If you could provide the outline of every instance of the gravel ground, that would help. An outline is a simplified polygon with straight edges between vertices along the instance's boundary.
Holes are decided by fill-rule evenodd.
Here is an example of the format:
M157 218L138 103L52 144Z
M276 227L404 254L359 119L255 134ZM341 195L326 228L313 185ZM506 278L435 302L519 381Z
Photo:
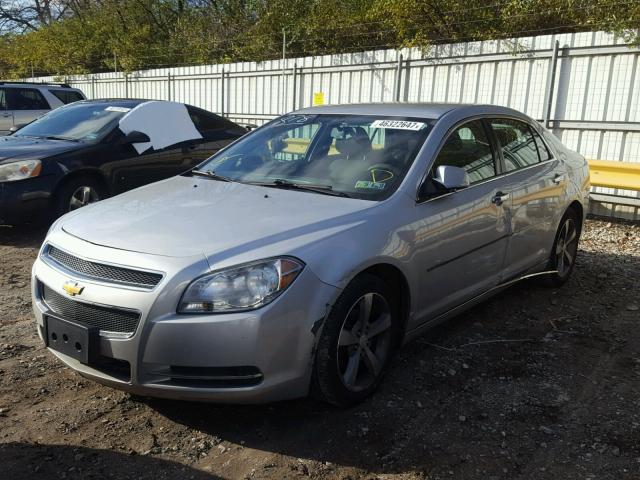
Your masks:
M30 267L45 232L38 230L0 228L0 462L6 478L15 479L141 479L287 479L311 477L325 479L640 479L640 226L591 220L587 221L574 275L565 287L556 290L520 283L402 349L379 391L370 400L353 409L340 411L307 400L252 407L207 405L139 398L92 383L62 366L39 343L31 317L28 282Z

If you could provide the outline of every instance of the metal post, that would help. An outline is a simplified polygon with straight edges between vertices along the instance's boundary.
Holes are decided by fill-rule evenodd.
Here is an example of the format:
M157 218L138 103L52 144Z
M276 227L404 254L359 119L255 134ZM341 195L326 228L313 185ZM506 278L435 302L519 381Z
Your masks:
M395 84L394 101L399 102L400 98L401 84L402 66L403 58L402 54L399 54L398 59L396 71Z
M224 117L225 115L225 70L223 67L221 75L221 100L220 115Z
M92 99L95 99L96 97L96 80L95 76L92 75L91 80L91 93Z
M297 78L298 72L297 65L294 61L293 74L293 78L292 99L292 110L296 110L296 96L297 82Z
M556 40L553 47L551 60L549 69L547 87L547 98L545 99L544 118L544 124L545 128L550 128L550 122L551 110L553 102L558 57L559 53L559 41Z
M129 98L129 77L128 73L124 73L125 89L125 98Z
M286 91L285 93L286 85L286 70L285 72L286 64L286 32L284 28L282 30L282 70L281 79L282 83L281 94L282 98L281 107L281 113L284 114L286 110Z
M167 97L170 102L171 100L171 76L170 72L167 76Z

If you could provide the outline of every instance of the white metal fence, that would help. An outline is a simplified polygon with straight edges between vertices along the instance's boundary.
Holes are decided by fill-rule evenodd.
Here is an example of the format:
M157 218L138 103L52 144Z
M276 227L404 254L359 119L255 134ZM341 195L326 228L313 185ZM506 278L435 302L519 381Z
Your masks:
M518 109L543 122L569 146L588 158L640 163L640 73L638 69L640 49L628 46L604 31L490 41L441 45L424 52L418 49L383 50L267 61L168 68L124 73L106 73L69 77L65 81L83 90L89 98L140 98L174 100L205 108L240 122L261 124L277 115L322 101L327 104L373 102L450 102L499 104ZM640 192L598 188L598 193L616 196L610 205L604 202L599 213L616 214L640 218ZM42 77L35 81L61 80L53 77Z

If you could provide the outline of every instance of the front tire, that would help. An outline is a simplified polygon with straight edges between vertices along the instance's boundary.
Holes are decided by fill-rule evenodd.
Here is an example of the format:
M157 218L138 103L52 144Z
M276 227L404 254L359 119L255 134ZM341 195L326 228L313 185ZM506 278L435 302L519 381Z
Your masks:
M359 403L375 391L387 369L398 342L399 318L397 303L386 283L376 276L365 274L356 278L347 286L334 305L326 321L316 350L312 382L312 393L316 398L339 407L347 407Z
M102 187L96 179L88 176L79 176L68 181L61 186L55 197L55 214L56 218L61 216L69 212L101 200L106 196Z

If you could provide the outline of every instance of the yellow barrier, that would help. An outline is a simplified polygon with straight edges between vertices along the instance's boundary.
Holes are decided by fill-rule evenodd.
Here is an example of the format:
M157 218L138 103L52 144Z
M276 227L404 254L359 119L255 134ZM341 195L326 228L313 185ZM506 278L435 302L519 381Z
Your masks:
M589 160L590 178L590 182L592 186L596 186L640 191L640 163L636 163L616 161L593 160Z

